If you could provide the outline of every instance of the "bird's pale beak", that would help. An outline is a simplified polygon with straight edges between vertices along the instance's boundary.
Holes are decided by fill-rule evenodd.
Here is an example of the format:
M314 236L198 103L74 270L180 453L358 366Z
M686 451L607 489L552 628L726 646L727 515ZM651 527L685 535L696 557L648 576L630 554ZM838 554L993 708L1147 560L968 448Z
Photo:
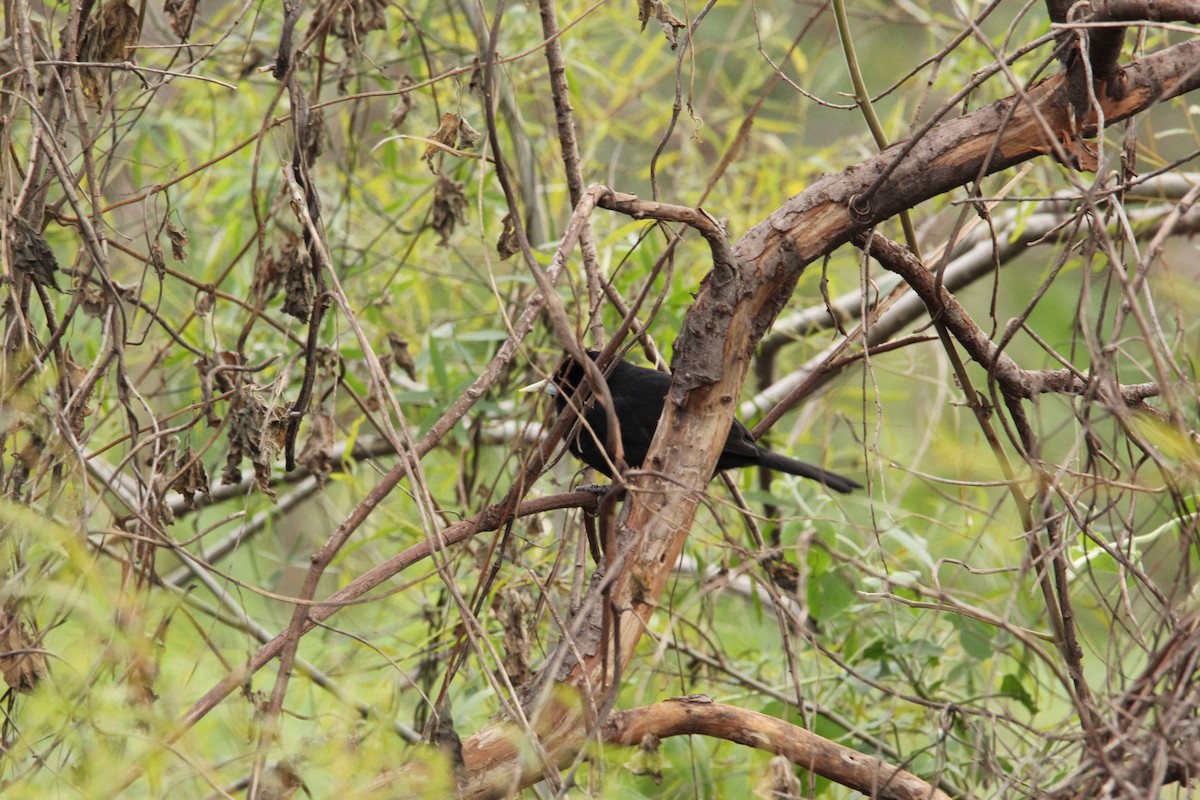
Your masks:
M537 392L553 396L558 393L558 387L548 380L544 379L519 389L519 392L526 393L530 393Z

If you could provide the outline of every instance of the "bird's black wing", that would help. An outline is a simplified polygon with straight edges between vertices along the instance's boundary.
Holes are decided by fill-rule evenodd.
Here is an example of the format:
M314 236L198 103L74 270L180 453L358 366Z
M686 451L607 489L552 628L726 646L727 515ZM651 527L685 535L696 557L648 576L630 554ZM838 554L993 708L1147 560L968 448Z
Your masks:
M615 414L619 420L625 461L630 467L640 468L643 464L662 412L671 379L666 373L621 361L608 377L608 387L613 400Z

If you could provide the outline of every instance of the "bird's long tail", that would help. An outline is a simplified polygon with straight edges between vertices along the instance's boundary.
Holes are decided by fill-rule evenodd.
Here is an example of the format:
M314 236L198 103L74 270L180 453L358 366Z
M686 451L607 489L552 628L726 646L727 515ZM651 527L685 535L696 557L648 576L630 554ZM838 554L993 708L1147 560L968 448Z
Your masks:
M760 447L758 465L773 470L795 475L816 481L835 491L842 493L849 493L856 489L862 488L860 484L850 479L810 464L796 460Z

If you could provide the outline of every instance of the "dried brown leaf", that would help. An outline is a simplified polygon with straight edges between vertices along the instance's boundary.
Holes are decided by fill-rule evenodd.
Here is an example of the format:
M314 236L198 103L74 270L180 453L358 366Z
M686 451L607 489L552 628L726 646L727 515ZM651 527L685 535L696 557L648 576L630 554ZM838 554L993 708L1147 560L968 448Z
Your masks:
M47 661L38 637L9 610L0 611L0 673L7 685L18 692L27 693L33 691L46 675L48 670Z
M68 425L77 438L82 437L86 418L92 414L94 409L91 403L91 397L97 384L93 382L88 393L84 396L76 397L66 410ZM80 386L89 371L85 367L77 363L73 357L72 350L68 346L64 351L63 366L64 377L72 391Z
M755 796L764 800L798 800L802 797L801 790L801 784L795 773L795 766L784 756L775 756L768 763L767 769L756 784L754 792Z
M468 202L463 190L463 184L439 175L435 189L430 225L440 235L440 245L447 245L457 225L465 223L465 212Z
M453 148L457 140L461 118L458 114L447 112L442 114L438 128L426 138L434 142ZM434 163L434 157L444 151L432 143L426 146L423 156L431 171L436 174L439 172Z
M265 304L274 298L282 287L285 295L281 310L286 314L305 322L310 318L314 292L311 256L299 235L295 233L289 233L281 244L267 251L257 260L253 287L255 295Z
M27 273L38 284L60 290L55 277L59 269L59 265L50 246L40 232L22 218L14 216L10 218L9 228L13 266L18 270Z
M496 248L501 260L505 260L520 251L519 240L516 234L516 228L513 222L511 215L506 214L502 221L502 231L497 241Z
M467 120L460 115L457 140L457 148L460 150L469 150L474 148L478 143L482 135L480 132L473 128Z
M314 298L314 282L311 270L311 257L307 250L301 249L295 256L287 262L288 267L285 277L285 294L281 312L302 321L308 321L311 315Z
M182 41L187 41L196 12L196 0L164 0L163 11L168 16L171 28Z
M289 800L296 796L297 790L304 786L304 782L292 764L284 760L277 762L264 773L258 795L263 800Z
M397 106L393 109L390 120L390 127L394 130L400 130L409 114L415 106L411 93L407 92L402 92L398 97ZM398 82L398 88L402 89L414 84L412 79L408 74L401 76Z
M166 226L166 230L168 238L171 244L172 259L180 263L186 259L186 246L190 240L185 228L181 225L176 224L173 220L168 220Z
M631 755L625 766L632 774L650 778L656 785L660 785L663 779L662 770L664 759L660 751L661 741L657 735L647 733L642 739L638 747Z
M43 457L46 453L45 440L41 435L34 431L27 431L28 439L24 446L13 455L13 464L10 476L10 496L14 497L20 494L26 480L37 471Z
M215 305L215 293L211 287L206 287L197 290L194 301L194 308L195 312L199 317L204 318L208 316L212 311Z
M334 442L334 421L332 416L327 413L318 411L311 416L309 422L308 436L297 458L298 462L309 470L317 480L319 485L323 487L328 476L332 472L334 464L332 455Z
M387 342L389 346L391 359L396 366L403 370L410 379L416 381L416 365L415 360L409 348L409 342L397 333L388 331Z
M148 705L157 700L158 696L154 690L154 685L159 673L158 664L151 658L149 654L140 649L130 657L125 678L135 701L139 703Z
M161 245L157 239L150 241L149 254L150 263L159 279L162 280L166 278L166 270L165 257Z
M243 459L251 461L258 489L270 497L276 496L270 488L271 463L280 446L283 433L282 414L277 407L269 408L255 392L244 386L232 397L231 408L226 421L227 440L229 445L225 468L222 473L222 483L235 484L241 481L240 467Z
M123 63L131 59L130 47L136 44L140 36L140 20L138 12L124 0L108 0L96 15L92 16L84 32L79 49L79 62L114 62ZM101 97L101 86L106 70L86 67L81 69L82 82L85 95L93 99Z
M330 30L334 36L342 40L348 52L356 51L363 36L373 31L387 29L386 11L388 6L387 0L331 0L329 4L337 9Z
M81 307L85 314L94 318L101 318L108 306L107 295L98 285L89 282L83 284L80 290L82 294Z
M196 509L195 497L198 493L206 502L211 502L210 481L203 463L192 448L188 446L177 460L174 467L176 474L171 487L182 496L185 509Z
M665 0L638 0L638 18L643 30L651 19L655 19L659 21L665 36L671 44L672 50L678 46L678 31L686 27L686 24L674 16Z

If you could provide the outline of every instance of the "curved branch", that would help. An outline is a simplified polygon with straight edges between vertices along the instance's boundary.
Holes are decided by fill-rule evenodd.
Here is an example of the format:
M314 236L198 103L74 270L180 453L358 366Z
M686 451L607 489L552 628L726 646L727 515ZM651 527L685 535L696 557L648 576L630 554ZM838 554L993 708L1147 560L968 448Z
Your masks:
M648 706L613 713L599 732L604 743L635 747L648 735L664 738L682 735L700 735L723 739L786 757L792 763L870 797L882 800L951 800L946 794L914 775L878 759L827 739L797 726L764 714L716 702L702 695L675 698Z

